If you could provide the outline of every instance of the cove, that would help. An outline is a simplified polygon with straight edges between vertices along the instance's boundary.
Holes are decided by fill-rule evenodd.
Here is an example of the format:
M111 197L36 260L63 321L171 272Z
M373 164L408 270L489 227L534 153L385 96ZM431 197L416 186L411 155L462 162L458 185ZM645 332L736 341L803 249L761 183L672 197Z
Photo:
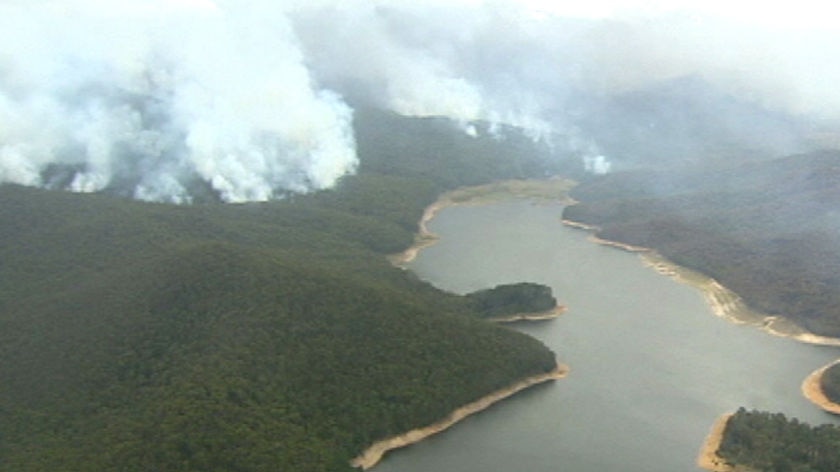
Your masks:
M459 206L443 209L427 226L441 238L435 245L422 250L408 268L422 278L446 290L463 293L500 284L527 281L548 284L569 311L554 321L516 323L513 328L534 336L554 350L571 371L565 379L525 391L418 444L391 453L374 469L378 472L480 472L525 471L608 472L612 471L667 472L698 471L696 456L713 423L721 415L741 407L779 412L814 424L838 421L806 401L800 391L800 385L810 372L840 357L839 348L810 345L771 335L751 326L737 325L714 316L699 291L645 267L638 255L593 243L587 233L561 224L562 205L513 200L478 206Z

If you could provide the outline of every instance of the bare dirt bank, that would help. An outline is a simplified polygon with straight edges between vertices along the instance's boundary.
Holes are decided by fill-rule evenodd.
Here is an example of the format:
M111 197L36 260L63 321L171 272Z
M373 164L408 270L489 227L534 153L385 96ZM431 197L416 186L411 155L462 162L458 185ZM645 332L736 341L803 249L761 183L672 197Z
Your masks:
M561 219L562 223L567 226L588 231L592 233L590 239L594 242L598 244L614 247L630 252L635 252L640 253L649 252L653 251L649 248L643 247L600 238L596 234L600 229L598 226L581 223L565 219Z
M731 472L734 468L717 455L717 450L719 449L727 423L732 415L728 414L721 417L714 423L701 448L697 460L698 467L714 472Z
M822 378L826 370L840 362L839 360L833 363L823 367L810 374L802 383L801 388L804 396L810 401L825 411L833 414L840 415L840 404L833 402L826 396L822 387Z
M553 371L525 378L505 388L492 393L457 409L441 420L425 427L415 429L399 435L377 441L350 462L353 467L361 468L366 471L376 465L388 451L410 445L421 441L428 437L441 432L469 416L484 410L496 403L532 386L565 377L569 371L569 367L558 363Z
M426 208L418 224L418 232L415 236L414 243L402 252L388 256L389 261L395 266L399 267L403 267L415 259L421 250L436 243L439 237L428 230L427 223L432 220L439 211L451 205L442 197Z

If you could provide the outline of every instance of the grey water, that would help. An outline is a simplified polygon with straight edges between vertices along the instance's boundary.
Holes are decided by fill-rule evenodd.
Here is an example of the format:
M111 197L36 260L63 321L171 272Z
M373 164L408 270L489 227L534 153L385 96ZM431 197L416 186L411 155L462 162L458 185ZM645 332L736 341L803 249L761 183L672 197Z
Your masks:
M562 206L517 200L482 206L461 206L444 209L428 226L442 239L422 252L408 268L442 289L463 293L504 283L527 281L549 285L568 311L556 320L518 323L513 328L534 336L551 348L572 370L567 378L526 391L462 422L447 431L415 445L390 453L376 468L376 472L500 472L504 471L563 472L697 472L696 455L716 418L741 407L779 412L815 424L838 421L803 399L799 385L810 372L840 357L839 348L809 345L771 335L750 326L737 325L714 316L699 291L645 267L637 255L591 242L586 232L564 226L560 220Z

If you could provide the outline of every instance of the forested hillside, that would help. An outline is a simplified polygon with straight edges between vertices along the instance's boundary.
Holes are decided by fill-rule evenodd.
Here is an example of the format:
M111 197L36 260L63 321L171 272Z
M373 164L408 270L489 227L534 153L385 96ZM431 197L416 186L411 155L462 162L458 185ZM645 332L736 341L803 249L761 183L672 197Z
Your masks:
M769 314L785 316L814 333L840 337L840 250L840 152L827 151L762 162L723 166L719 165L664 171L642 171L612 174L585 183L574 190L573 197L583 202L565 209L564 218L600 227L599 236L629 244L653 248L675 262L707 274L742 296L750 307Z
M330 471L349 470L348 460L374 440L435 421L454 408L528 375L552 370L555 355L531 337L479 320L466 298L445 293L388 264L385 255L409 246L423 209L444 189L501 178L539 176L554 172L538 147L508 130L511 139L471 138L440 119L409 119L368 109L357 116L357 137L362 165L360 175L345 178L336 189L262 204L225 205L209 203L185 207L135 202L111 196L53 192L9 185L0 187L0 464L0 471Z

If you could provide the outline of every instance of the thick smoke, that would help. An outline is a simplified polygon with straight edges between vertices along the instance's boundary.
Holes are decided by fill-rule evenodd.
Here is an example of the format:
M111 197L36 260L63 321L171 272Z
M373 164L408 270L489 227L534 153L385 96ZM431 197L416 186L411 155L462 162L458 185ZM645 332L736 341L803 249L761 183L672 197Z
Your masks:
M790 128L786 117L800 115L840 118L840 90L830 85L840 79L836 47L840 34L833 31L754 22L694 12L671 11L648 13L633 11L604 18L585 18L535 13L514 2L347 2L296 12L293 21L315 77L341 92L410 115L445 115L465 123L480 120L521 126L536 139L548 139L562 155L580 156L584 167L593 172L606 172L630 153L637 160L646 153L641 148L663 137L654 154L678 156L716 154L718 147L782 154L802 150L802 131ZM626 149L627 140L636 140L632 149Z
M328 187L356 166L351 109L334 93L319 88L313 81L283 9L265 8L229 9L210 2L187 2L51 2L3 6L0 16L5 39L0 45L0 180L29 185L59 186L78 191L96 191L116 185L129 186L136 198L181 202L190 200L191 186L207 184L225 201L265 200L284 190L303 191Z
M332 5L295 12L293 19L313 72L321 81L347 93L405 115L418 116L447 116L465 125L478 120L521 127L535 139L545 138L553 131L544 105L550 103L549 96L558 92L564 77L560 73L565 59L561 56L551 57L557 49L546 50L544 41L564 48L563 41L557 41L560 32L546 29L525 9L515 3L496 2L485 4L446 2L389 2L352 1L341 3L341 8Z
M326 188L357 167L350 104L384 107L406 115L450 117L468 133L477 134L476 121L520 126L535 139L544 139L581 158L592 172L606 172L619 158L608 134L591 132L621 127L597 115L613 97L688 75L771 110L836 117L840 108L840 61L834 48L839 36L831 30L786 29L770 25L759 27L699 14L627 15L595 19L536 13L513 0L473 1L296 0L237 2L230 0L35 0L26 2L6 0L0 7L0 144L0 181L82 191L114 190L147 200L188 202L195 193L211 191L227 201L267 200L283 194ZM776 133L763 128L751 131L758 141Z

